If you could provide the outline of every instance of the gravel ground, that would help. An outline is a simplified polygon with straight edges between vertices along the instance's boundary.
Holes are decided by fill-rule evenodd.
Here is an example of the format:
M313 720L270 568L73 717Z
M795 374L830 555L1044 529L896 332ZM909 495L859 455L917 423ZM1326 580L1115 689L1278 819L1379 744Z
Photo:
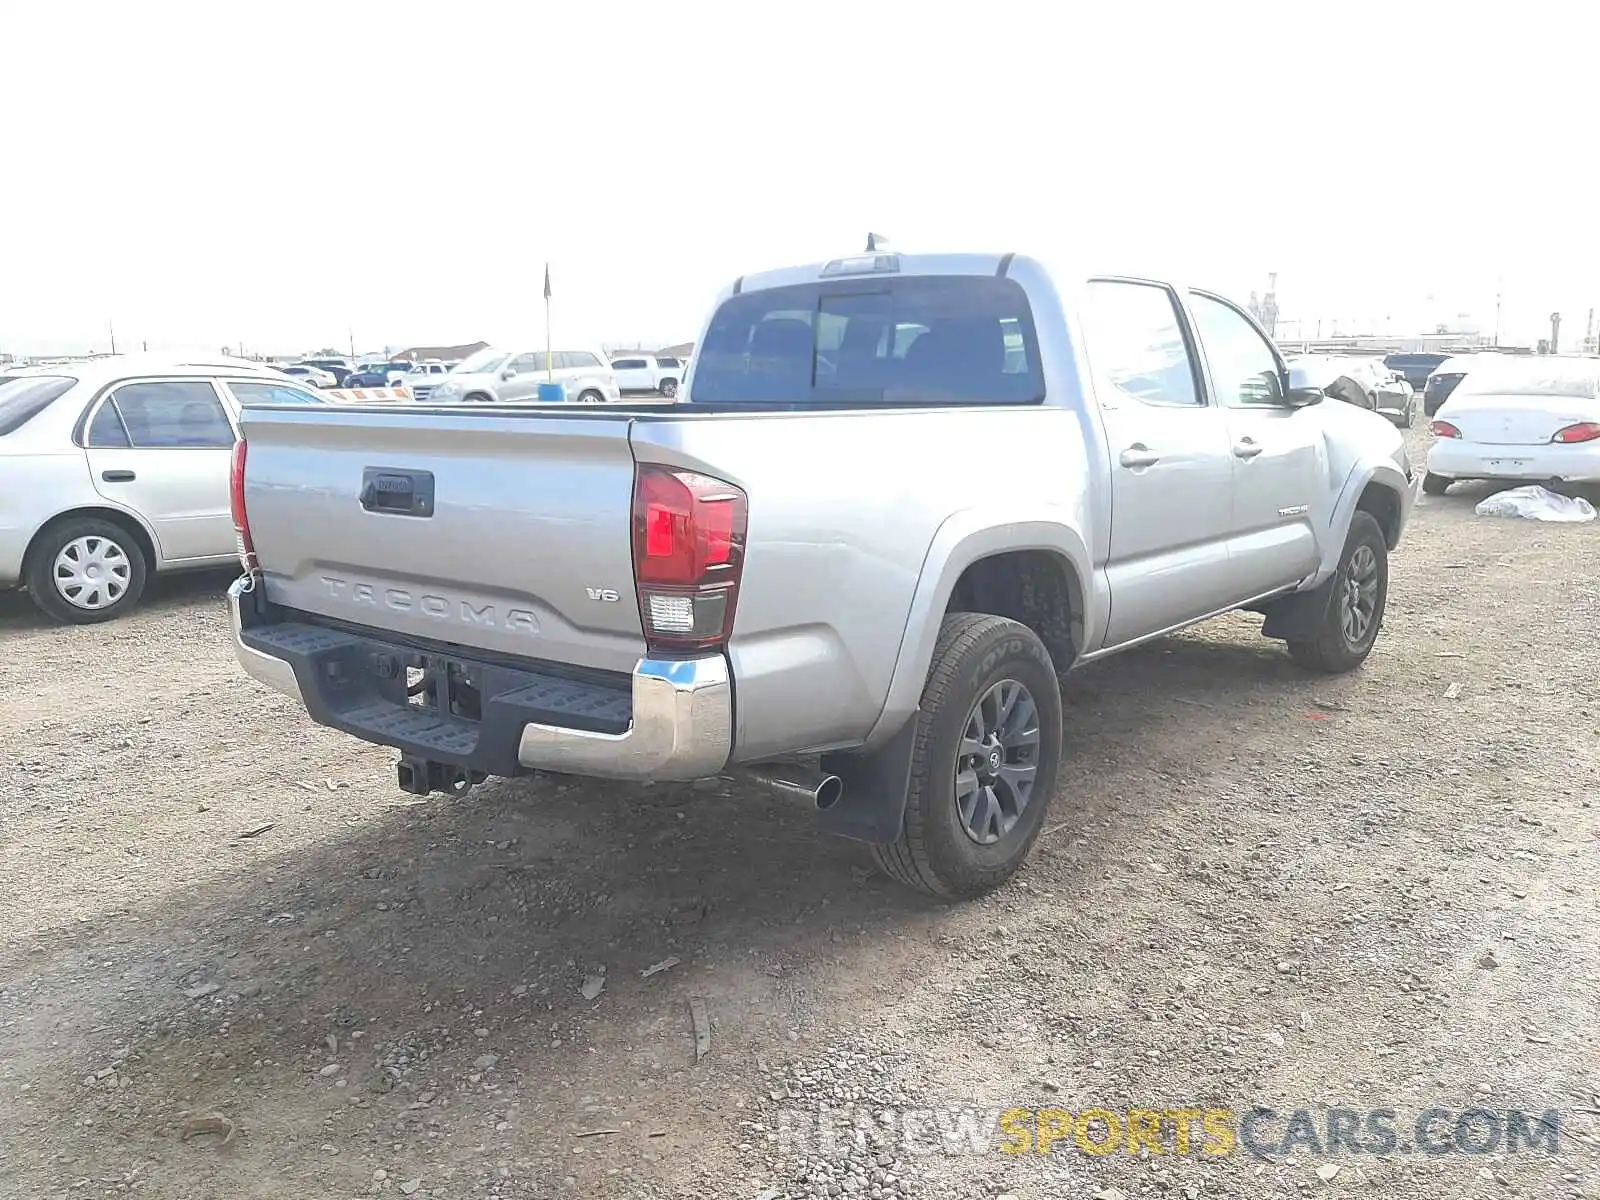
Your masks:
M1018 880L986 901L948 910L923 903L874 873L861 847L820 839L801 810L734 785L626 787L545 776L487 784L465 801L408 799L392 786L392 755L321 728L235 670L216 577L166 581L131 619L89 630L51 627L13 596L0 603L0 923L0 1196L320 1197L979 1197L1600 1196L1600 951L1595 562L1600 528L1474 518L1469 487L1421 501L1393 571L1387 627L1365 669L1345 679L1308 679L1245 617L1228 618L1082 671L1066 688L1069 751L1048 830ZM1005 1108L1256 1107L1291 1110L1396 1109L1402 1145L1424 1109L1561 1110L1558 1152L1361 1155L1302 1145L1287 1154L1082 1153L1069 1136L1046 1154L1002 1154L994 1119ZM710 1049L696 1054L695 1010L704 1011Z

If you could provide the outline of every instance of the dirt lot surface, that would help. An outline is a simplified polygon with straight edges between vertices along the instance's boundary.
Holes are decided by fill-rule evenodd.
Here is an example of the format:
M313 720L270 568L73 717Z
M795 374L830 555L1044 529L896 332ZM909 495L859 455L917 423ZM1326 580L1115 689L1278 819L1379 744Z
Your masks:
M11 596L0 607L0 1195L215 1197L959 1197L1600 1196L1600 757L1596 589L1600 529L1474 517L1479 488L1421 501L1393 569L1387 627L1365 669L1344 679L1309 679L1246 617L1228 618L1082 671L1066 687L1069 750L1047 832L1019 880L981 904L935 908L891 886L859 846L819 839L806 812L734 785L623 787L544 777L490 783L465 800L410 801L392 785L392 755L320 728L234 668L216 577L169 582L133 617L103 628L52 627ZM1045 1155L1000 1153L993 1122L1000 1109L1275 1108L1265 1141L1281 1142L1292 1109L1395 1109L1402 1151L1425 1109L1561 1110L1558 1152L1360 1154L1303 1141L1288 1154L1083 1154L1069 1136ZM979 1147L918 1137L925 1110L983 1116ZM874 1138L805 1139L818 1115L874 1121ZM703 1003L710 1048L697 1062L693 999Z

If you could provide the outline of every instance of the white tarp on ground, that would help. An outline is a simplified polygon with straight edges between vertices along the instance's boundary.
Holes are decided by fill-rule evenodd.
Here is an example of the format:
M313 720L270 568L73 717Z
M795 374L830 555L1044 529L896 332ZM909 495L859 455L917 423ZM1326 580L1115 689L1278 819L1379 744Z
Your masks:
M1586 522L1596 518L1596 509L1586 499L1564 496L1539 485L1526 485L1500 492L1485 498L1476 505L1475 512L1481 516L1511 516L1534 520L1554 522Z

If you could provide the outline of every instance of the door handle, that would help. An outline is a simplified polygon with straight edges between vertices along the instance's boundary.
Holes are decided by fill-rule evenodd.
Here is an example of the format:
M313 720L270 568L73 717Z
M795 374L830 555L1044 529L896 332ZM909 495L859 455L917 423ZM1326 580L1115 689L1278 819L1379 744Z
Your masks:
M134 471L125 469L109 469L101 472L101 479L106 482L131 482L135 480L136 476Z
M1237 457L1243 459L1250 459L1262 453L1263 447L1247 437L1236 442L1233 447L1233 454Z
M1120 453L1119 462L1123 467L1135 469L1151 466L1159 461L1160 456L1142 444L1136 443Z

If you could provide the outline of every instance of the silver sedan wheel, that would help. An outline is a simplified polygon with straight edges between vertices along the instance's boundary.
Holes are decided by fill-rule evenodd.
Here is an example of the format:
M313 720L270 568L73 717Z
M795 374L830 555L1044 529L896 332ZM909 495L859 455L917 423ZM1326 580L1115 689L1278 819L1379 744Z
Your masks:
M114 541L100 535L90 535L74 539L62 548L54 560L52 577L55 588L62 598L75 607L86 610L101 610L117 603L126 594L131 574L131 563L124 549Z

